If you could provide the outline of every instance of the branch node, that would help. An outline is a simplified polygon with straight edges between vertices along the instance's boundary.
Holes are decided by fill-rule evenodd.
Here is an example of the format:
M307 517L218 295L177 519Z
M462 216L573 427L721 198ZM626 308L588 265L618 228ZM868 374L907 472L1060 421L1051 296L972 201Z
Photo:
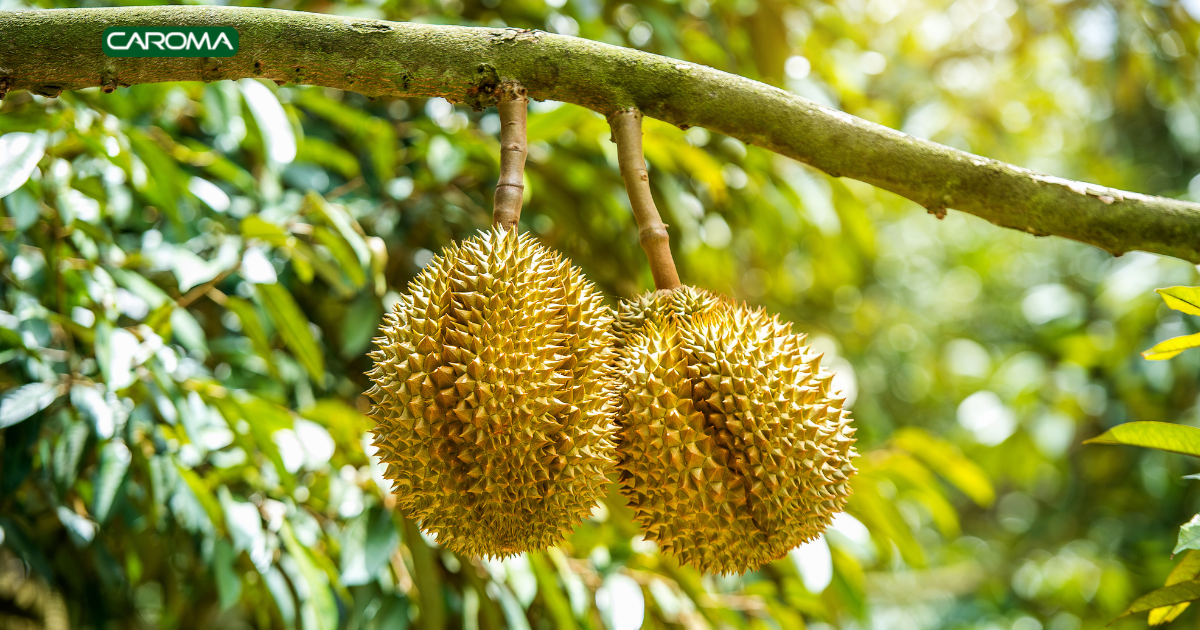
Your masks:
M48 98L57 98L64 92L63 88L55 85L41 85L30 90L36 94L36 95Z
M612 132L612 139L617 144L619 166L639 230L639 241L649 261L656 288L660 290L672 290L681 286L669 245L669 235L654 203L649 184L642 144L641 112L635 108L628 108L611 113L608 118Z

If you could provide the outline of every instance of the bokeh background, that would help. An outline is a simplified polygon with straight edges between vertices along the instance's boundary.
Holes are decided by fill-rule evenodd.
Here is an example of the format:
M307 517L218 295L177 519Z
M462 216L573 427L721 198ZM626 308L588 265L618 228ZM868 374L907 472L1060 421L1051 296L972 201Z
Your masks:
M1192 461L1181 456L1080 442L1124 421L1155 420L1198 425L1197 351L1166 362L1144 362L1137 352L1171 336L1198 330L1196 321L1164 308L1152 288L1198 282L1193 265L1138 252L1117 258L1078 243L1017 233L953 211L940 221L912 203L855 181L836 179L729 137L646 121L646 154L683 281L768 307L810 334L851 399L862 455L849 510L822 539L744 576L705 576L681 567L643 540L616 492L560 547L499 562L449 554L399 514L369 453L365 354L388 301L444 246L487 226L498 167L498 116L437 100L375 100L337 90L246 81L77 91L54 100L13 92L0 104L0 134L9 149L37 161L31 177L0 204L0 626L61 628L612 628L737 628L1069 630L1104 627L1137 596L1163 584L1179 527L1200 509ZM644 49L758 79L910 134L1053 174L1143 192L1200 200L1199 2L811 0L479 0L328 2L279 0L262 6L396 20L541 29ZM571 259L615 301L652 287L602 116L568 104L531 105L527 200L521 226ZM0 0L1 10L77 6L50 1ZM1194 608L1174 625L1197 625Z

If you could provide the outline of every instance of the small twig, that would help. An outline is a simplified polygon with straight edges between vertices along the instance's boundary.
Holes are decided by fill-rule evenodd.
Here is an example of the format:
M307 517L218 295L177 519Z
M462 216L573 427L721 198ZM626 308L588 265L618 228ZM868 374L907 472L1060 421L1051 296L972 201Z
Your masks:
M240 268L240 261L239 263L221 273L211 280L201 285L195 287L177 300L177 308L185 308L194 301L207 293L235 271Z
M228 297L222 292L214 287L213 287L206 294L211 300L220 306L225 306L227 303Z
M681 286L669 245L669 235L654 203L649 186L642 145L642 114L638 109L630 108L612 113L608 118L612 131L612 139L617 144L619 166L639 230L639 241L649 261L656 288L660 290L672 290Z
M359 188L364 182L363 177L359 176L350 180L344 184L332 190L324 196L327 199L335 199Z
M500 142L501 146L500 173L494 197L493 225L498 225L508 229L515 229L520 217L523 197L523 177L527 154L527 108L528 100L525 89L516 83L508 83L502 86L498 107L501 123Z

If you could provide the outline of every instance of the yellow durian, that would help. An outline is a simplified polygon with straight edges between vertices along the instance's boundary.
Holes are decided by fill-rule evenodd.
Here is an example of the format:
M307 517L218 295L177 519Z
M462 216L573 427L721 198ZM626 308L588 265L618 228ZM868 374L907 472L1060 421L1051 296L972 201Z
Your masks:
M554 545L590 512L605 490L606 476L615 461L612 315L598 292L569 261L513 230L491 229L450 247L432 260L409 285L409 291L385 319L371 371L375 443L401 510L450 550L474 556L503 557Z
M844 399L831 390L831 373L820 369L820 357L778 317L686 285L672 291L661 291L622 303L616 326L619 350L620 398L619 481L646 539L699 570L714 573L742 573L785 555L789 550L820 535L846 504L856 451Z

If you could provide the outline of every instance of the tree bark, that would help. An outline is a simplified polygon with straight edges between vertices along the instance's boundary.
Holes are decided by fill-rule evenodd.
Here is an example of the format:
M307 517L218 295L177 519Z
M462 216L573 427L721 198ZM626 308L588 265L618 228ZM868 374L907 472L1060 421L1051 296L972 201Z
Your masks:
M251 77L350 90L372 97L443 97L479 108L494 105L502 82L519 82L533 99L571 102L607 115L628 107L681 127L700 126L799 160L831 175L854 178L909 198L940 216L950 208L977 215L993 223L1038 235L1056 235L1094 245L1116 255L1138 249L1200 263L1200 204L1138 194L1048 176L907 135L815 103L781 89L696 64L583 39L536 31L401 23L257 8L173 6L0 12L0 91L25 90L51 97L67 90L99 86L106 91L135 84L168 81L210 81ZM101 53L100 36L106 26L231 26L239 31L240 51L231 58L110 58Z

